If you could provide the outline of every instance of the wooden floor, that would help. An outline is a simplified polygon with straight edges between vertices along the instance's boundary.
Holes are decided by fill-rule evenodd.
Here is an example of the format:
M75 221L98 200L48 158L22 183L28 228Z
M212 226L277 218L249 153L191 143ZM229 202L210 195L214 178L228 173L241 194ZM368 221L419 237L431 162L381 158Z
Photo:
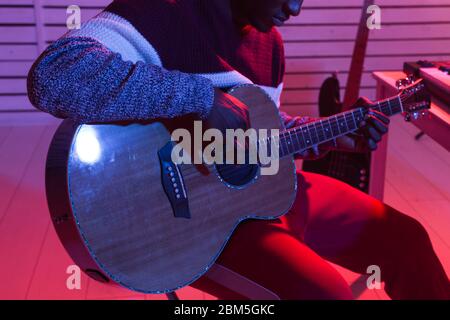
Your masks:
M142 295L118 287L101 284L83 276L80 290L67 290L66 285L66 268L73 263L59 242L50 222L44 191L44 165L49 142L56 128L56 125L0 125L0 275L0 299L166 299L165 295ZM413 125L404 123L400 118L396 118L391 126L387 168L385 202L416 218L425 226L429 233L436 251L450 275L450 154L426 136L418 142L413 139L417 131ZM359 299L388 299L383 290L368 290L365 286L365 278L336 266L352 287L355 297ZM181 299L215 299L213 297L188 287L179 292Z

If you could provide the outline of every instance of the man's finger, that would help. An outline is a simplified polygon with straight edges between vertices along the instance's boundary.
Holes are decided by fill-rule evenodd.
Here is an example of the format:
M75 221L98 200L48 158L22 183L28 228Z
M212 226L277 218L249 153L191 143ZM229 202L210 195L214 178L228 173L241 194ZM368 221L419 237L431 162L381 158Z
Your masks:
M370 106L374 103L371 100L366 97L360 97L355 104L360 107L366 106Z
M382 141L381 140L381 136L380 134L374 127L370 126L367 128L370 138L372 139L376 142Z
M297 120L295 117L293 118L288 122L285 124L285 128L288 129L290 129L294 127L296 123L296 119Z
M373 151L377 149L377 143L372 139L368 139L367 144L370 150Z
M387 124L386 125L390 123L390 119L385 115L382 113L372 109L369 109L368 114L375 117L385 124Z
M301 152L299 152L299 155L303 158L308 159L306 158L310 158L311 154L308 148L307 150L305 150Z
M369 119L370 123L379 133L383 134L387 133L388 129L388 127L382 122L377 118L373 116L372 115Z
M378 131L370 125L368 125L361 129L361 131L367 141L370 139L375 141L379 140L377 141L381 140L381 136L380 133L376 132Z
M320 154L319 147L318 145L314 145L312 148L312 152L313 152L315 156L319 156Z

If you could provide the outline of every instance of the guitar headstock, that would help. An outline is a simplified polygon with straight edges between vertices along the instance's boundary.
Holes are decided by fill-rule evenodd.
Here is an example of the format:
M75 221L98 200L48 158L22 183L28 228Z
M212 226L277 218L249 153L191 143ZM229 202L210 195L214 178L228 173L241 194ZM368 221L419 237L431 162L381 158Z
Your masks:
M399 96L402 102L404 117L405 115L405 120L409 121L412 119L416 120L422 116L427 115L427 111L431 106L431 97L424 83L423 79L414 80L412 77L408 77L408 78L397 81L397 87L399 90Z

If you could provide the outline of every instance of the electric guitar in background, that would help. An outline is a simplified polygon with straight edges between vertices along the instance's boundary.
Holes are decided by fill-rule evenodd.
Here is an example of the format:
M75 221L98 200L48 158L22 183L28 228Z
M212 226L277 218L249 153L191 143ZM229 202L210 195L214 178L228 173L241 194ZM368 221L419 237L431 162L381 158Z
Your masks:
M182 118L171 120L113 124L78 124L70 120L64 120L52 140L46 163L46 194L53 224L62 243L76 264L92 278L102 281L112 281L132 290L148 293L162 293L174 291L195 281L213 265L239 223L247 219L275 219L289 211L297 193L297 180L294 159L294 154L358 130L367 110L362 107L284 131L277 107L265 91L256 86L244 85L233 89L229 92L249 107L250 126L255 129L280 129L280 134L268 139L276 139L279 152L277 174L263 175L259 164L177 164L172 162L171 153L174 147L171 134L175 129L192 125L192 118ZM429 95L420 81L405 88L395 97L374 103L371 107L389 116L401 113L419 115L430 106Z
M320 90L319 97L319 113L320 117L325 117L333 115L346 110L358 99L363 71L366 52L369 35L369 30L366 24L367 16L366 11L369 6L374 4L374 0L365 0L358 29L357 36L355 44L343 103L340 98L340 85L336 75L325 80ZM332 151L320 159L303 162L303 170L329 176L347 183L367 193L369 192L369 186L371 159L371 153L355 153L340 151Z

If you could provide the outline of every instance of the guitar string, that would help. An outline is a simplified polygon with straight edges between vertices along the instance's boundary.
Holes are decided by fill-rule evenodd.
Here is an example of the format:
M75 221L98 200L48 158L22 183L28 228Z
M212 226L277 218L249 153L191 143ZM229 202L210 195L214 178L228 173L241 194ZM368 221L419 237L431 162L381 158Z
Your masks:
M296 134L297 132L295 131L299 128L297 127L298 128L294 128L290 131L285 132L281 133L282 139L288 139L286 138L292 139L292 137L291 133L293 130ZM338 163L338 170L336 171L342 171L342 169L345 164L345 159L339 158L341 159ZM343 120L347 121L346 115L351 114L359 110L356 109L356 111L354 110L341 114L339 115L343 116ZM383 108L382 103L389 103L389 98L388 100L381 102L377 104L378 108L376 108L381 110L379 111L383 111ZM224 172L225 173L232 173L229 171L233 171L238 172L232 167L230 167L228 171L225 167ZM358 129L354 130L346 130L344 131L352 132L357 130ZM285 144L285 148L289 151L289 147ZM338 120L337 116L333 118L337 119L335 124L337 124ZM347 124L347 129L351 128ZM363 108L359 111L363 114L362 112ZM376 105L372 105L373 108ZM394 99L399 99L397 98L391 98ZM316 133L317 137L319 136ZM282 146L279 148L282 149ZM355 121L355 125L357 125L356 123ZM310 136L312 136L311 133ZM307 124L310 125L312 124Z
M227 167L224 168L221 172L226 175L235 175L239 173L239 167L237 170L232 164ZM286 131L293 131L293 129L297 129L304 126L300 126L295 128L288 130L286 130L282 132L283 136L283 138L286 138L288 134L289 136L290 134L291 133ZM406 101L412 94L409 94L409 96L405 97L402 95L400 95L400 100L402 103ZM399 96L395 97L397 98L393 98L387 99L379 103L386 103L391 100L397 100ZM354 112L358 109L354 109L345 113L338 114L337 116L345 114L351 114L351 112ZM192 167L192 170L198 171L197 170L193 165L186 167L188 168ZM351 130L347 132L353 132L357 130L355 130ZM288 147L286 145L286 149L289 151ZM366 108L358 108L363 110ZM210 166L212 165L207 165L208 169ZM396 107L400 106L401 105L397 105ZM313 124L309 124L307 125L311 125ZM382 111L382 107L381 110L379 111ZM285 154L283 157L286 156Z
M226 175L233 177L238 174L240 173L239 168L237 169L231 165L229 166L224 168L221 172ZM288 134L289 136L290 134L290 132L283 132L283 138L286 138ZM289 147L285 146L288 151L289 151ZM352 132L352 130L348 131L351 132ZM350 114L349 112L346 114ZM353 109L352 113L354 111ZM335 117L336 119L338 118L336 117ZM296 129L298 128L293 128ZM341 113L340 115L342 115ZM311 125L310 123L309 125Z

